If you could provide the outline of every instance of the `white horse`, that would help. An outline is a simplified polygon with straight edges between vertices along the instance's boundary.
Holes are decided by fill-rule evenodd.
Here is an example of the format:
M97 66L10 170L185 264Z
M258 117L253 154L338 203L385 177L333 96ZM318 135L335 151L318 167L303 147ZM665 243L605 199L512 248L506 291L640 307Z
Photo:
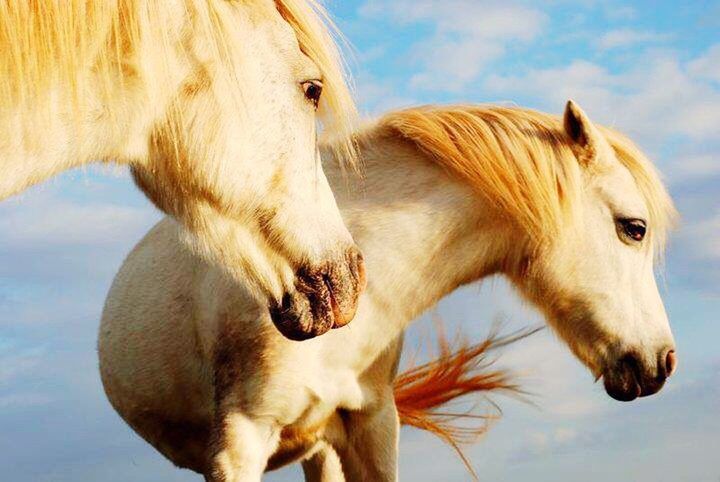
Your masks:
M398 418L393 387L403 331L410 321L459 286L497 273L507 276L521 294L543 312L548 322L595 377L602 377L608 394L621 401L656 393L676 366L674 342L654 277L654 257L661 249L675 209L652 165L628 139L614 131L593 124L577 105L569 101L563 118L517 108L456 106L417 108L388 114L356 134L366 176L364 183L347 183L328 149L324 163L347 226L365 253L369 282L352 325L304 343L290 342L270 328L268 311L246 294L247 289L183 248L174 221L162 220L134 249L117 275L106 302L99 338L100 369L107 396L120 415L143 437L178 466L192 469L215 481L259 481L264 470L302 459L308 481L393 481L397 479Z
M362 283L362 261L341 218L321 168L316 143L316 108L325 113L326 125L348 135L356 113L324 12L316 0L62 0L0 0L0 201L59 172L94 161L129 164L138 185L157 207L181 221L192 248L255 290L274 307L286 307L285 319L278 308L273 312L289 337L300 338L315 335L351 320ZM350 143L339 149L351 155Z

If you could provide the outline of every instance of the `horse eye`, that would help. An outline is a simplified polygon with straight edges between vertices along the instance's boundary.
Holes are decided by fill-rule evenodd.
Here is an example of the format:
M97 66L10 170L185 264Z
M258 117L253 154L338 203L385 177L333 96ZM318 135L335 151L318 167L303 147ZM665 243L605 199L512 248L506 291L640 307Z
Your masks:
M302 83L302 88L306 99L310 101L317 110L319 103L322 93L323 89L323 85L322 81L318 80L310 80Z
M647 229L645 220L639 219L619 219L618 224L624 236L632 241L639 242L643 240L646 234Z

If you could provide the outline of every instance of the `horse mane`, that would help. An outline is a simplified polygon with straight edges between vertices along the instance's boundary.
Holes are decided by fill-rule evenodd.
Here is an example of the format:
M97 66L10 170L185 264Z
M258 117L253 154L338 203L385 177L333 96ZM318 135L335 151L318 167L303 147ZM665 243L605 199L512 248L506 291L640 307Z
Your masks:
M49 89L57 82L70 91L70 98L75 109L80 109L80 94L86 87L90 72L101 80L100 99L110 106L117 105L112 102L113 88L131 79L136 73L126 60L142 42L160 47L162 52L170 52L178 38L170 38L167 27L170 11L167 3L161 0L105 0L96 2L85 0L0 0L0 111L12 112L15 107L35 106L52 93ZM317 64L323 76L325 86L320 112L325 125L349 140L355 126L356 109L348 84L349 78L335 39L338 33L320 0L240 0L246 4L255 4L260 14L274 6L295 31L301 50ZM219 65L225 65L231 71L226 55L232 47L223 33L228 27L223 10L232 7L232 3L224 0L182 0L181 4L193 20L194 28L203 30L214 44L209 49ZM152 68L169 68L165 59L158 58ZM352 145L348 140L343 151L352 158Z
M447 106L422 106L389 113L380 118L373 132L409 140L446 171L469 184L498 208L501 213L524 229L534 241L541 242L566 229L577 220L575 205L582 188L582 173L572 148L572 142L565 132L560 117L528 109L487 105L451 105ZM673 204L653 165L629 139L615 130L597 126L614 150L618 159L632 174L648 207L653 238L660 254L663 250L666 234L675 214Z
M520 340L535 333L540 329L523 330L501 337L495 330L482 342L470 345L460 336L449 342L440 323L437 330L438 356L431 361L410 368L398 375L394 382L394 397L401 424L430 432L452 447L477 481L477 477L461 446L474 442L487 431L489 421L496 419L501 409L487 397L492 393L504 392L517 395L523 393L507 371L491 368L495 360L489 357L490 352ZM483 397L490 402L493 413L475 413L479 405L476 401L468 410L453 410L449 405L466 400L469 396Z

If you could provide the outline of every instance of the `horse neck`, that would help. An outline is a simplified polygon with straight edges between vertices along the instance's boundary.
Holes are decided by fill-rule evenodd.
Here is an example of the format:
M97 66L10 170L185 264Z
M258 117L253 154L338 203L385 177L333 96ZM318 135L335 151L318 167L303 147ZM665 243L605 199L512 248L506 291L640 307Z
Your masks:
M454 179L413 145L401 140L378 136L362 142L360 149L365 180L357 180L341 172L335 162L325 162L326 171L345 222L364 255L368 272L367 294L372 301L374 315L382 316L383 330L388 329L387 323L392 323L400 331L413 319L459 286L498 272L511 254L513 230L503 223L478 193L461 181Z
M98 74L92 64L85 65L73 72L75 78L62 80L58 76L30 101L20 101L10 106L0 106L0 181L0 200L19 192L62 171L94 161L110 161L124 163L147 158L149 133L157 119L167 110L169 102L187 73L181 65L160 52L164 47L145 40L134 48L135 53L111 74ZM166 2L165 7L178 10L176 17L181 20L182 1ZM177 25L167 26L168 30L182 28L180 20ZM116 53L97 53L112 58Z

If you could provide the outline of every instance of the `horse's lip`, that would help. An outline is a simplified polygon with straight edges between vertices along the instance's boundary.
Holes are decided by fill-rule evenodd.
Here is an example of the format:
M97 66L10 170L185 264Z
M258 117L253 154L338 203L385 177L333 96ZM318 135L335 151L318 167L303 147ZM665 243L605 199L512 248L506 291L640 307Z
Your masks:
M345 325L344 321L342 318L339 306L334 293L333 286L327 276L323 276L323 282L327 289L329 297L330 304L332 315L332 325L331 329L335 329Z
M625 373L616 373L611 370L606 371L603 375L604 386L607 394L613 399L624 402L630 402L642 396L649 395L656 392L649 393L643 387L641 374L638 367L633 364L623 364L621 367L628 371ZM629 376L630 380L625 379Z
M273 302L268 305L271 320L280 333L285 337L294 341L303 341L323 335L332 329L340 327L339 321L341 311L326 280L319 280L322 284L322 289L308 294L298 291L292 293L286 292L280 302Z
M640 397L645 397L650 396L660 391L664 385L667 379L661 379L657 378L652 380L648 383L641 382L641 392Z
M298 310L297 301L291 293L285 293L281 301L272 303L268 306L272 323L285 338L295 341L302 341L311 339L324 333L331 328L324 330L318 330L314 322L315 320L311 313L308 318L308 312L304 310Z
M362 255L356 250L350 250L345 255L342 266L327 264L314 267L306 266L296 272L295 285L293 291L286 291L281 300L269 303L271 319L282 335L292 340L300 341L320 336L333 329L340 328L348 324L356 313L360 294L366 282Z
M610 387L606 384L605 386L606 392L610 397L618 401L624 402L628 402L633 401L639 397L643 396L642 393L642 389L639 383L636 380L631 390L618 390L614 387Z
M293 317L288 319L287 320L283 314L271 311L271 318L272 322L278 331L286 338L293 341L303 341L311 339L324 334L327 330L315 330L314 327L299 327L295 325L297 318Z

